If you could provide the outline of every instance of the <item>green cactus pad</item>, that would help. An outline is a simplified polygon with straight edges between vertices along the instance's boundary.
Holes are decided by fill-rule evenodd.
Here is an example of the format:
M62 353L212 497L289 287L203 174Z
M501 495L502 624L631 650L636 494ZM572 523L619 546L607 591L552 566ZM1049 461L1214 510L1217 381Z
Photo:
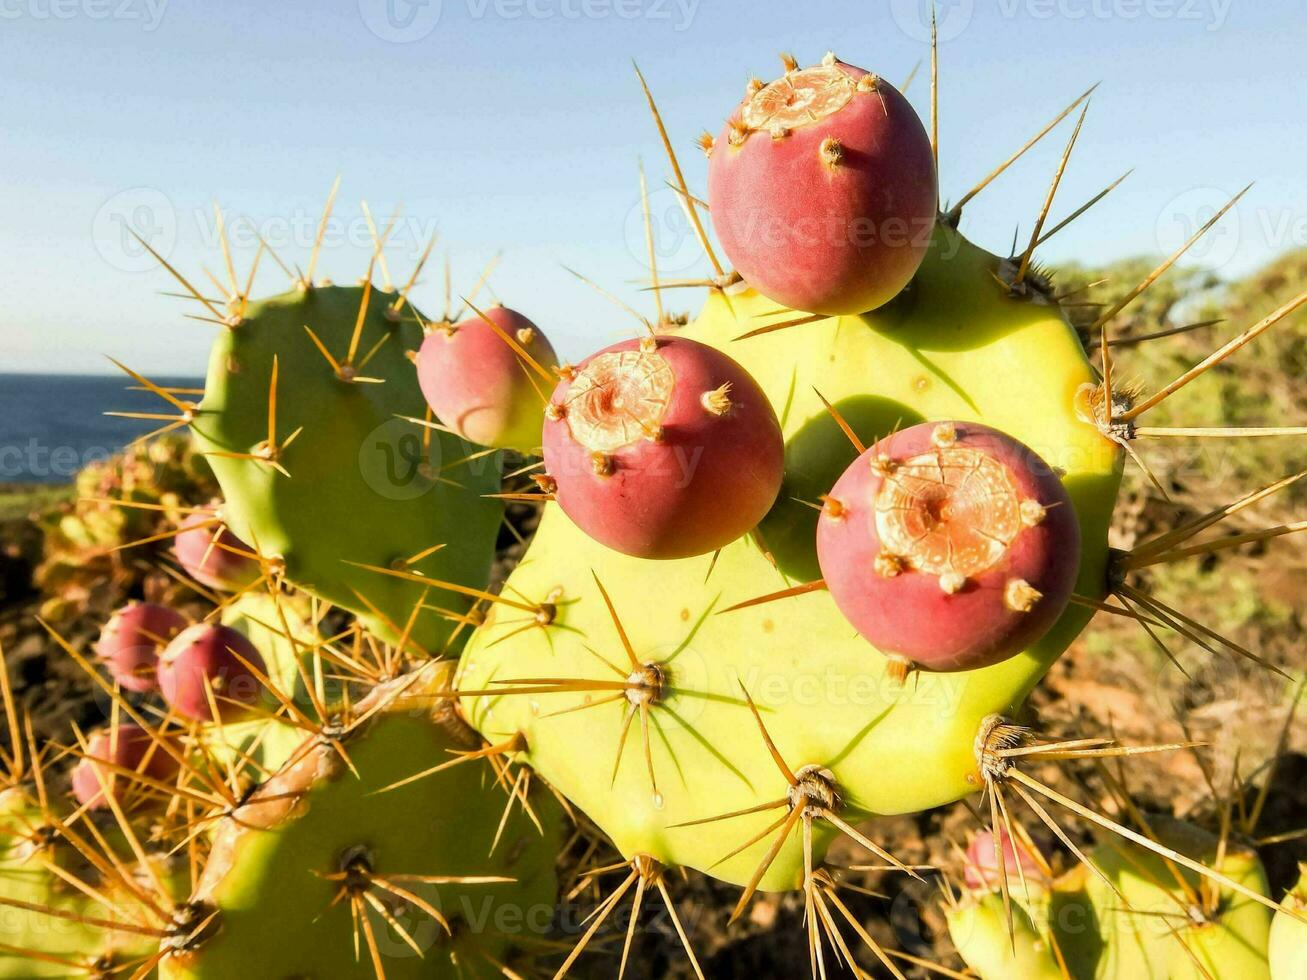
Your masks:
M661 563L624 557L589 540L551 503L525 559L508 580L509 594L539 603L554 595L558 612L553 625L524 628L520 611L497 606L469 644L458 684L465 691L488 690L522 679L615 679L593 649L623 675L631 669L593 576L606 586L638 660L664 664L672 693L650 709L650 752L660 791L652 793L637 719L615 778L613 768L626 701L558 714L608 692L509 694L465 699L469 720L492 742L521 731L529 744L525 759L599 824L627 856L644 853L667 864L692 866L733 882L746 883L771 841L767 837L725 862L721 858L784 814L780 809L692 827L674 826L784 798L788 786L769 754L742 694L747 689L790 768L814 765L833 771L847 815L897 814L942 805L981 788L972 745L984 717L1012 711L1087 623L1089 610L1072 605L1051 631L1026 652L990 668L952 674L914 673L903 686L889 677L886 658L856 635L825 592L814 592L728 613L727 607L816 578L813 505L857 454L816 393L829 399L867 445L894 429L923 420L975 420L1010 433L1060 468L1078 513L1084 544L1078 592L1099 598L1105 591L1106 535L1121 473L1121 453L1075 413L1076 391L1097 377L1059 308L1040 297L1014 298L996 278L1003 261L942 227L924 267L902 297L871 315L824 320L737 341L739 335L793 316L751 292L715 293L684 335L722 348L752 372L772 400L787 441L787 470L779 504L760 527L775 568L754 540L741 538L717 555ZM796 887L803 878L799 834L793 834L761 884L770 890ZM829 827L817 821L818 850Z
M498 464L481 459L442 475L440 470L474 451L455 437L426 429L430 445L424 447L424 429L399 417L423 417L426 408L408 354L419 347L423 333L410 309L388 316L394 297L365 288L331 286L290 292L250 306L237 326L225 329L213 345L204 395L192 426L199 445L209 458L227 501L223 514L236 534L265 555L283 560L287 579L324 599L354 611L375 632L394 641L427 591L419 584L375 574L357 565L391 566L430 547L457 542L422 559L413 570L476 588L486 585L502 506L482 495L498 491ZM419 617L409 636L432 654L440 650L453 629L451 619L430 610ZM277 366L276 460L233 457L222 453L257 453L268 444L270 382L275 357ZM457 595L433 594L433 604L457 611L467 606ZM338 372L316 345L306 325L340 367Z
M1002 897L995 892L965 897L959 905L945 910L950 937L963 960L981 980L1063 980L1064 976L1047 938L1036 926L1024 907L1018 903L1012 905L1012 930L1010 934Z
M213 850L190 906L200 919L214 915L208 927L166 957L160 972L170 978L371 976L369 928L387 977L487 977L502 975L494 964L508 961L516 948L530 951L552 925L557 887L554 868L561 847L561 808L547 792L529 797L542 831L517 805L500 826L509 799L505 789L490 779L483 763L462 764L392 790L384 789L476 745L475 735L434 695L449 683L446 665L426 667L381 687L357 706L360 717L376 707L375 715L340 744L349 762L330 743L321 742L267 782L216 833ZM365 926L359 925L357 963L349 893L338 876L347 870L370 877L357 894L367 904ZM420 904L399 897L381 885L385 881L416 895L451 924L452 938ZM383 904L423 952L422 958L362 893ZM420 881L431 876L512 878L494 883Z
M106 879L59 834L20 789L15 787L0 792L0 910L0 977L27 980L90 973L96 964L107 972L147 959L158 947L158 939L139 932L109 927L107 922L156 930L161 926L151 910L119 883ZM183 897L188 889L184 859L148 854L155 876L169 894L166 901ZM122 835L109 827L102 831L105 840L122 856L130 853ZM97 901L49 869L51 865L84 883L105 899ZM88 837L84 827L79 836Z
M1193 904L1193 895L1202 895L1199 876L1129 842L1107 836L1088 853L1090 858L1124 895L1129 907L1097 875L1085 874L1084 893L1093 910L1094 931L1065 928L1066 914L1051 917L1052 924L1069 959L1083 964L1077 975L1098 977L1181 978L1211 977L1215 980L1254 979L1267 977L1267 946L1272 914L1266 907L1245 896L1222 889L1215 911L1187 922L1183 915ZM1265 896L1269 887L1260 861L1252 849L1232 843L1221 857L1216 837L1191 825L1165 817L1148 818L1155 839Z
M1266 978L1271 911L1248 897L1226 889L1204 907L1199 875L1162 859L1153 852L1116 837L1105 837L1086 854L1112 885L1080 864L1056 881L1047 901L1028 903L1014 877L1009 879L1016 931L1017 957L1012 956L1002 898L997 892L964 899L959 908L946 910L951 936L963 960L985 980L994 977L1033 980L1047 976L1051 951L1076 980L1234 980ZM1232 842L1221 856L1217 837L1188 824L1162 816L1149 818L1149 827L1158 842L1210 867L1261 895L1267 894L1267 877L1254 851ZM1062 975L1055 965L1051 976Z
M1300 876L1296 885L1285 897L1282 903L1287 910L1277 911L1273 917L1268 944L1268 956L1272 980L1291 980L1296 977L1307 975L1307 923L1300 917L1307 916L1307 865L1300 865Z
M322 639L311 619L310 602L301 594L273 597L270 593L252 592L240 596L223 610L221 621L245 634L262 656L268 677L279 693L292 699L302 711L311 712L314 706L305 689L304 677L313 678L312 645ZM279 717L236 722L209 728L208 751L217 759L239 765L241 759L250 760L266 771L276 772L303 743L303 731ZM335 702L336 683L323 680L324 703ZM280 710L277 701L269 698L261 707L269 714Z
M1205 908L1199 908L1204 890L1197 875L1123 839L1106 837L1086 854L1111 885L1080 864L1059 878L1048 895L1036 895L1032 904L1014 878L1009 879L1015 937L1010 938L1001 895L996 891L966 896L959 905L945 909L951 939L968 967L985 980L1033 980L1068 975L1076 980L1220 980L1265 979L1270 909L1237 892L1225 890ZM1160 843L1207 865L1260 895L1266 895L1266 875L1253 849L1230 843L1222 857L1216 836L1168 817L1149 817L1149 825Z

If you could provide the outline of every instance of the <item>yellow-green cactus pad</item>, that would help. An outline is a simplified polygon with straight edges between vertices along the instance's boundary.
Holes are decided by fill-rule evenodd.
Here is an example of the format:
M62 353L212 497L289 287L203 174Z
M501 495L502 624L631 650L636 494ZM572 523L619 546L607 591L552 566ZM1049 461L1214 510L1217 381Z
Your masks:
M1088 597L1104 595L1108 528L1121 474L1121 452L1075 412L1078 391L1097 377L1063 312L1039 293L1014 297L998 279L1005 262L940 227L930 256L905 294L871 315L826 319L739 340L742 335L796 316L747 290L713 295L683 335L724 349L750 371L766 391L782 424L787 446L785 485L759 536L737 540L714 556L659 562L624 557L589 540L551 503L525 559L508 580L506 595L557 610L552 622L534 624L516 607L497 605L470 642L458 682L464 691L504 692L464 699L468 718L492 742L520 732L529 744L523 758L597 822L628 857L642 853L668 864L691 866L736 883L747 882L772 841L766 836L727 861L723 858L785 814L783 806L718 822L680 825L785 799L790 786L770 754L744 697L747 690L790 770L812 765L833 774L844 816L908 813L947 803L980 789L973 744L983 718L1011 713L1085 625L1090 611L1074 604L1038 643L1004 663L964 673L913 673L903 685L891 677L885 657L857 635L823 590L731 611L731 606L815 579L815 504L857 453L821 400L828 400L866 445L897 428L925 420L981 421L1024 442L1060 471L1082 527L1083 555L1077 590ZM614 699L612 685L634 671L595 579L607 589L638 664L653 664L666 689L641 711L638 692ZM802 852L798 833L792 834L761 884L766 889L794 888L802 879ZM637 711L614 776L623 718ZM832 827L821 819L815 825L819 852Z

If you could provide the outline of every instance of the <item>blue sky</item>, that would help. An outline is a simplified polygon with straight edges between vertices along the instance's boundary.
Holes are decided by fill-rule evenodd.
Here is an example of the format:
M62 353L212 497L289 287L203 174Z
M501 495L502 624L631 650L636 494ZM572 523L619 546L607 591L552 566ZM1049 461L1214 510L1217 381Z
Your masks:
M170 280L125 246L124 225L139 227L183 270L203 282L202 264L221 274L210 207L217 198L240 229L261 228L289 263L305 261L314 220L334 176L343 175L338 214L319 272L344 281L362 274L368 253L359 200L366 198L379 219L405 205L389 254L396 279L406 276L432 228L452 255L456 289L466 289L492 254L504 251L492 284L503 300L533 317L574 358L629 331L633 322L560 268L570 264L638 305L649 303L632 281L643 275L636 166L643 158L653 187L666 273L702 270L663 182L668 170L630 66L635 58L650 80L693 187L703 188L705 162L692 143L704 126L716 132L751 74L774 77L782 49L811 64L828 49L897 83L928 53L919 0L425 0L298 0L278 4L241 0L0 0L0 371L105 371L107 353L151 373L201 373L211 328L183 317L191 305L160 295ZM1307 13L1293 0L941 0L941 174L944 198L955 198L1091 83L1102 82L1052 213L1065 214L1131 166L1136 171L1111 197L1040 252L1044 259L1097 261L1167 248L1248 180L1258 183L1199 259L1236 275L1289 247L1307 245L1307 82L1300 49ZM1070 120L968 208L962 229L983 245L1005 251L1018 224L1027 234L1069 131ZM435 268L414 296L429 313L441 306ZM256 292L282 291L286 277L265 260ZM908 92L924 118L929 90L925 67ZM242 247L235 258L243 274L254 248Z

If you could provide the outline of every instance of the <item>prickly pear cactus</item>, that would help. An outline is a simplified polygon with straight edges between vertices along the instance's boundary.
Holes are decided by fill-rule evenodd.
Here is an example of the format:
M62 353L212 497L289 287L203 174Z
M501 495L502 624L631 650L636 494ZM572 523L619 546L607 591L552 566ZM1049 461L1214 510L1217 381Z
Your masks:
M148 889L156 881L170 899L181 899L189 889L184 862L161 852L149 854L126 868L146 884L145 888L120 874L108 856L128 849L121 833L107 826L92 831L72 818L68 809L54 815L16 786L0 791L0 978L64 977L74 973L109 975L148 958L158 945L158 936L145 922L152 914Z
M431 654L440 651L454 627L451 617L429 610L408 621L428 591L411 581L380 576L358 566L412 567L430 576L481 589L486 583L503 505L482 496L498 491L498 468L488 459L443 475L440 469L472 452L457 437L403 421L424 416L425 408L409 358L421 345L423 334L415 312L401 297L365 286L301 285L299 289L253 304L239 297L212 351L203 399L192 414L192 430L211 462L228 504L224 514L234 531L297 585L359 614L372 630L393 640L402 634ZM468 604L460 596L437 592L431 605L459 612Z
M1009 933L1004 902L997 890L969 894L946 910L950 934L962 958L984 980L1003 978L1030 980L1067 974L1076 978L1269 977L1267 955L1272 913L1266 906L1241 893L1218 886L1134 844L1106 837L1087 853L1091 866L1079 865L1052 883L1050 890L1029 890L1010 880L1014 932ZM1263 897L1269 892L1265 874L1256 852L1170 818L1147 818L1155 840L1199 861Z
M474 750L478 742L439 694L448 684L446 667L432 664L417 673L377 688L357 709L368 720L344 734L314 736L294 760L260 787L218 827L204 874L188 905L190 920L204 923L173 946L160 965L163 978L222 978L240 976L342 976L360 956L368 956L379 977L490 977L505 974L518 955L536 953L552 923L557 886L553 865L561 843L561 810L547 793L515 797L467 764L421 777L431 761L456 761L454 753Z
M1276 912L1273 919L1268 944L1268 955L1272 980L1282 980L1301 975L1307 968L1307 924L1296 916L1307 909L1307 868L1300 867L1299 879L1284 901L1285 908Z
M965 897L957 906L949 909L947 918L950 936L958 953L971 970L982 980L1063 980L1064 975L1050 942L1039 930L1025 906L1017 904L1011 908L1011 926L1010 930L1002 899L996 892Z
M1220 833L1144 814L1120 774L1125 756L1194 748L1196 743L1122 746L1114 738L1042 736L1024 702L1097 610L1134 620L1172 662L1161 632L1283 674L1279 667L1146 592L1137 581L1157 567L1307 529L1302 521L1222 536L1212 530L1305 475L1290 475L1137 543L1128 552L1107 546L1125 461L1142 438L1303 434L1303 428L1197 429L1145 425L1141 416L1307 303L1306 293L1248 327L1153 394L1115 382L1112 321L1198 237L1080 331L1069 297L1033 262L1036 248L1113 188L1045 232L1083 109L1025 251L1005 258L970 243L958 230L961 208L1025 150L941 213L937 183L939 146L899 92L831 54L809 70L784 56L785 76L752 83L716 143L707 136L709 202L692 194L646 85L677 189L713 274L703 282L660 281L651 261L657 314L641 335L573 365L554 365L552 347L524 316L497 307L434 332L389 279L377 234L369 276L338 288L313 278L317 247L293 291L251 302L226 256L232 289L222 310L171 270L220 328L201 402L127 372L179 412L160 431L190 426L227 499L220 514L123 495L98 504L161 513L235 536L208 534L168 572L211 607L173 637L149 637L137 666L150 680L130 699L109 675L42 623L108 700L110 730L131 720L132 745L169 755L168 779L95 755L84 732L52 753L41 750L0 671L7 748L0 754L0 976L106 975L131 966L137 978L566 976L627 894L634 903L616 974L625 975L644 901L661 901L695 976L705 977L670 889L673 874L693 869L743 887L732 922L758 890L800 891L813 976L827 977L826 949L864 976L848 935L899 980L908 964L963 975L882 947L840 896L850 871L926 876L877 842L870 820L962 802L987 824L988 855L972 847L961 900L945 887L955 949L981 979L1293 976L1304 920L1298 897L1276 901L1251 841L1272 782L1215 801ZM526 551L501 589L487 584L504 500L544 506ZM883 217L930 232L901 252L888 243L753 238ZM618 882L561 947L552 934L561 870L574 872L565 900L601 892L600 878ZM98 788L69 781L83 809L52 801L42 766L80 755L87 771L113 777ZM1092 766L1114 804L1115 817L1043 771L1053 765ZM501 477L494 447L529 448L538 400L543 458ZM707 299L692 322L665 315L660 290L707 287ZM241 575L205 578L210 540L245 562ZM192 873L165 885L151 846L164 841ZM1034 817L1062 845L1045 860L1020 817ZM828 859L836 837L876 864L846 866ZM946 608L909 644L893 634L910 619ZM739 271L727 271L708 242L710 220ZM1058 822L1068 814L1091 827L1096 843Z
M221 621L246 635L263 658L270 686L285 694L301 711L311 711L314 703L306 687L315 680L312 652L323 638L311 620L310 602L304 595L276 596L260 592L252 592L238 597L222 611ZM252 760L270 772L275 772L291 758L303 743L304 734L284 718L276 718L277 701L265 696L258 715L249 720L227 724L202 734L209 752L217 759ZM340 684L325 682L320 668L317 673L322 692L334 703L340 692Z
M813 541L819 513L807 505L824 495L857 453L821 400L826 399L866 445L898 428L925 420L974 420L1010 433L1060 469L1081 525L1083 556L1077 590L1095 599L1105 592L1108 525L1121 472L1121 452L1075 414L1075 392L1095 378L1081 345L1056 306L1038 298L1009 296L996 280L1006 263L941 227L924 265L906 292L884 309L859 317L838 317L775 334L739 339L759 324L794 316L748 290L714 295L683 335L719 347L751 371L769 397L785 432L786 470L780 500L754 537L740 539L713 556L660 563L627 558L588 540L550 503L526 561L508 579L513 593L558 607L554 624L523 630L515 609L494 608L469 645L459 680L465 690L504 688L506 695L468 698L469 718L493 742L520 731L528 747L522 756L602 826L624 852L702 869L743 885L771 844L770 836L722 860L777 819L773 811L694 828L677 826L784 797L788 788L750 714L745 694L756 702L767 731L792 771L809 765L831 775L845 814L901 814L948 803L979 788L973 745L984 717L1015 712L1027 693L1086 623L1089 611L1076 605L1030 650L995 667L955 673L918 673L903 685L890 678L885 657L855 635L824 591L731 611L732 606L818 578ZM797 835L787 841L762 883L767 888L793 888L803 879L803 848ZM648 676L622 699L570 712L600 700L615 673ZM623 744L624 718L638 709L641 729ZM598 583L608 590L616 616L605 605ZM629 638L628 658L616 620Z

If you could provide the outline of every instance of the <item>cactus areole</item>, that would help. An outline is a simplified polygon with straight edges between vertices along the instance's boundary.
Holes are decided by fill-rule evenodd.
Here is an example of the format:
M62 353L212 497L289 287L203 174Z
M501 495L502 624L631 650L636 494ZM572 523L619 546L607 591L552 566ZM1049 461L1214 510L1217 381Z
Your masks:
M894 297L909 281L925 257L937 211L936 179L930 141L908 101L884 79L827 55L820 66L792 70L769 84L751 83L745 99L710 148L708 190L711 219L723 248L737 271L755 290L787 307L830 315L855 314L878 308Z
M613 549L636 557L670 559L710 553L752 530L776 500L784 466L781 430L766 396L746 370L717 349L680 337L650 337L613 345L587 359L559 384L547 409L544 430L544 459L563 511L589 536Z
M1070 499L1050 466L1018 441L983 425L946 423L924 423L886 438L867 450L846 470L827 497L818 529L818 556L825 579L839 608L864 637L879 649L935 670L971 669L1005 660L1035 641L1061 615L1074 584L1080 560L1080 535Z

